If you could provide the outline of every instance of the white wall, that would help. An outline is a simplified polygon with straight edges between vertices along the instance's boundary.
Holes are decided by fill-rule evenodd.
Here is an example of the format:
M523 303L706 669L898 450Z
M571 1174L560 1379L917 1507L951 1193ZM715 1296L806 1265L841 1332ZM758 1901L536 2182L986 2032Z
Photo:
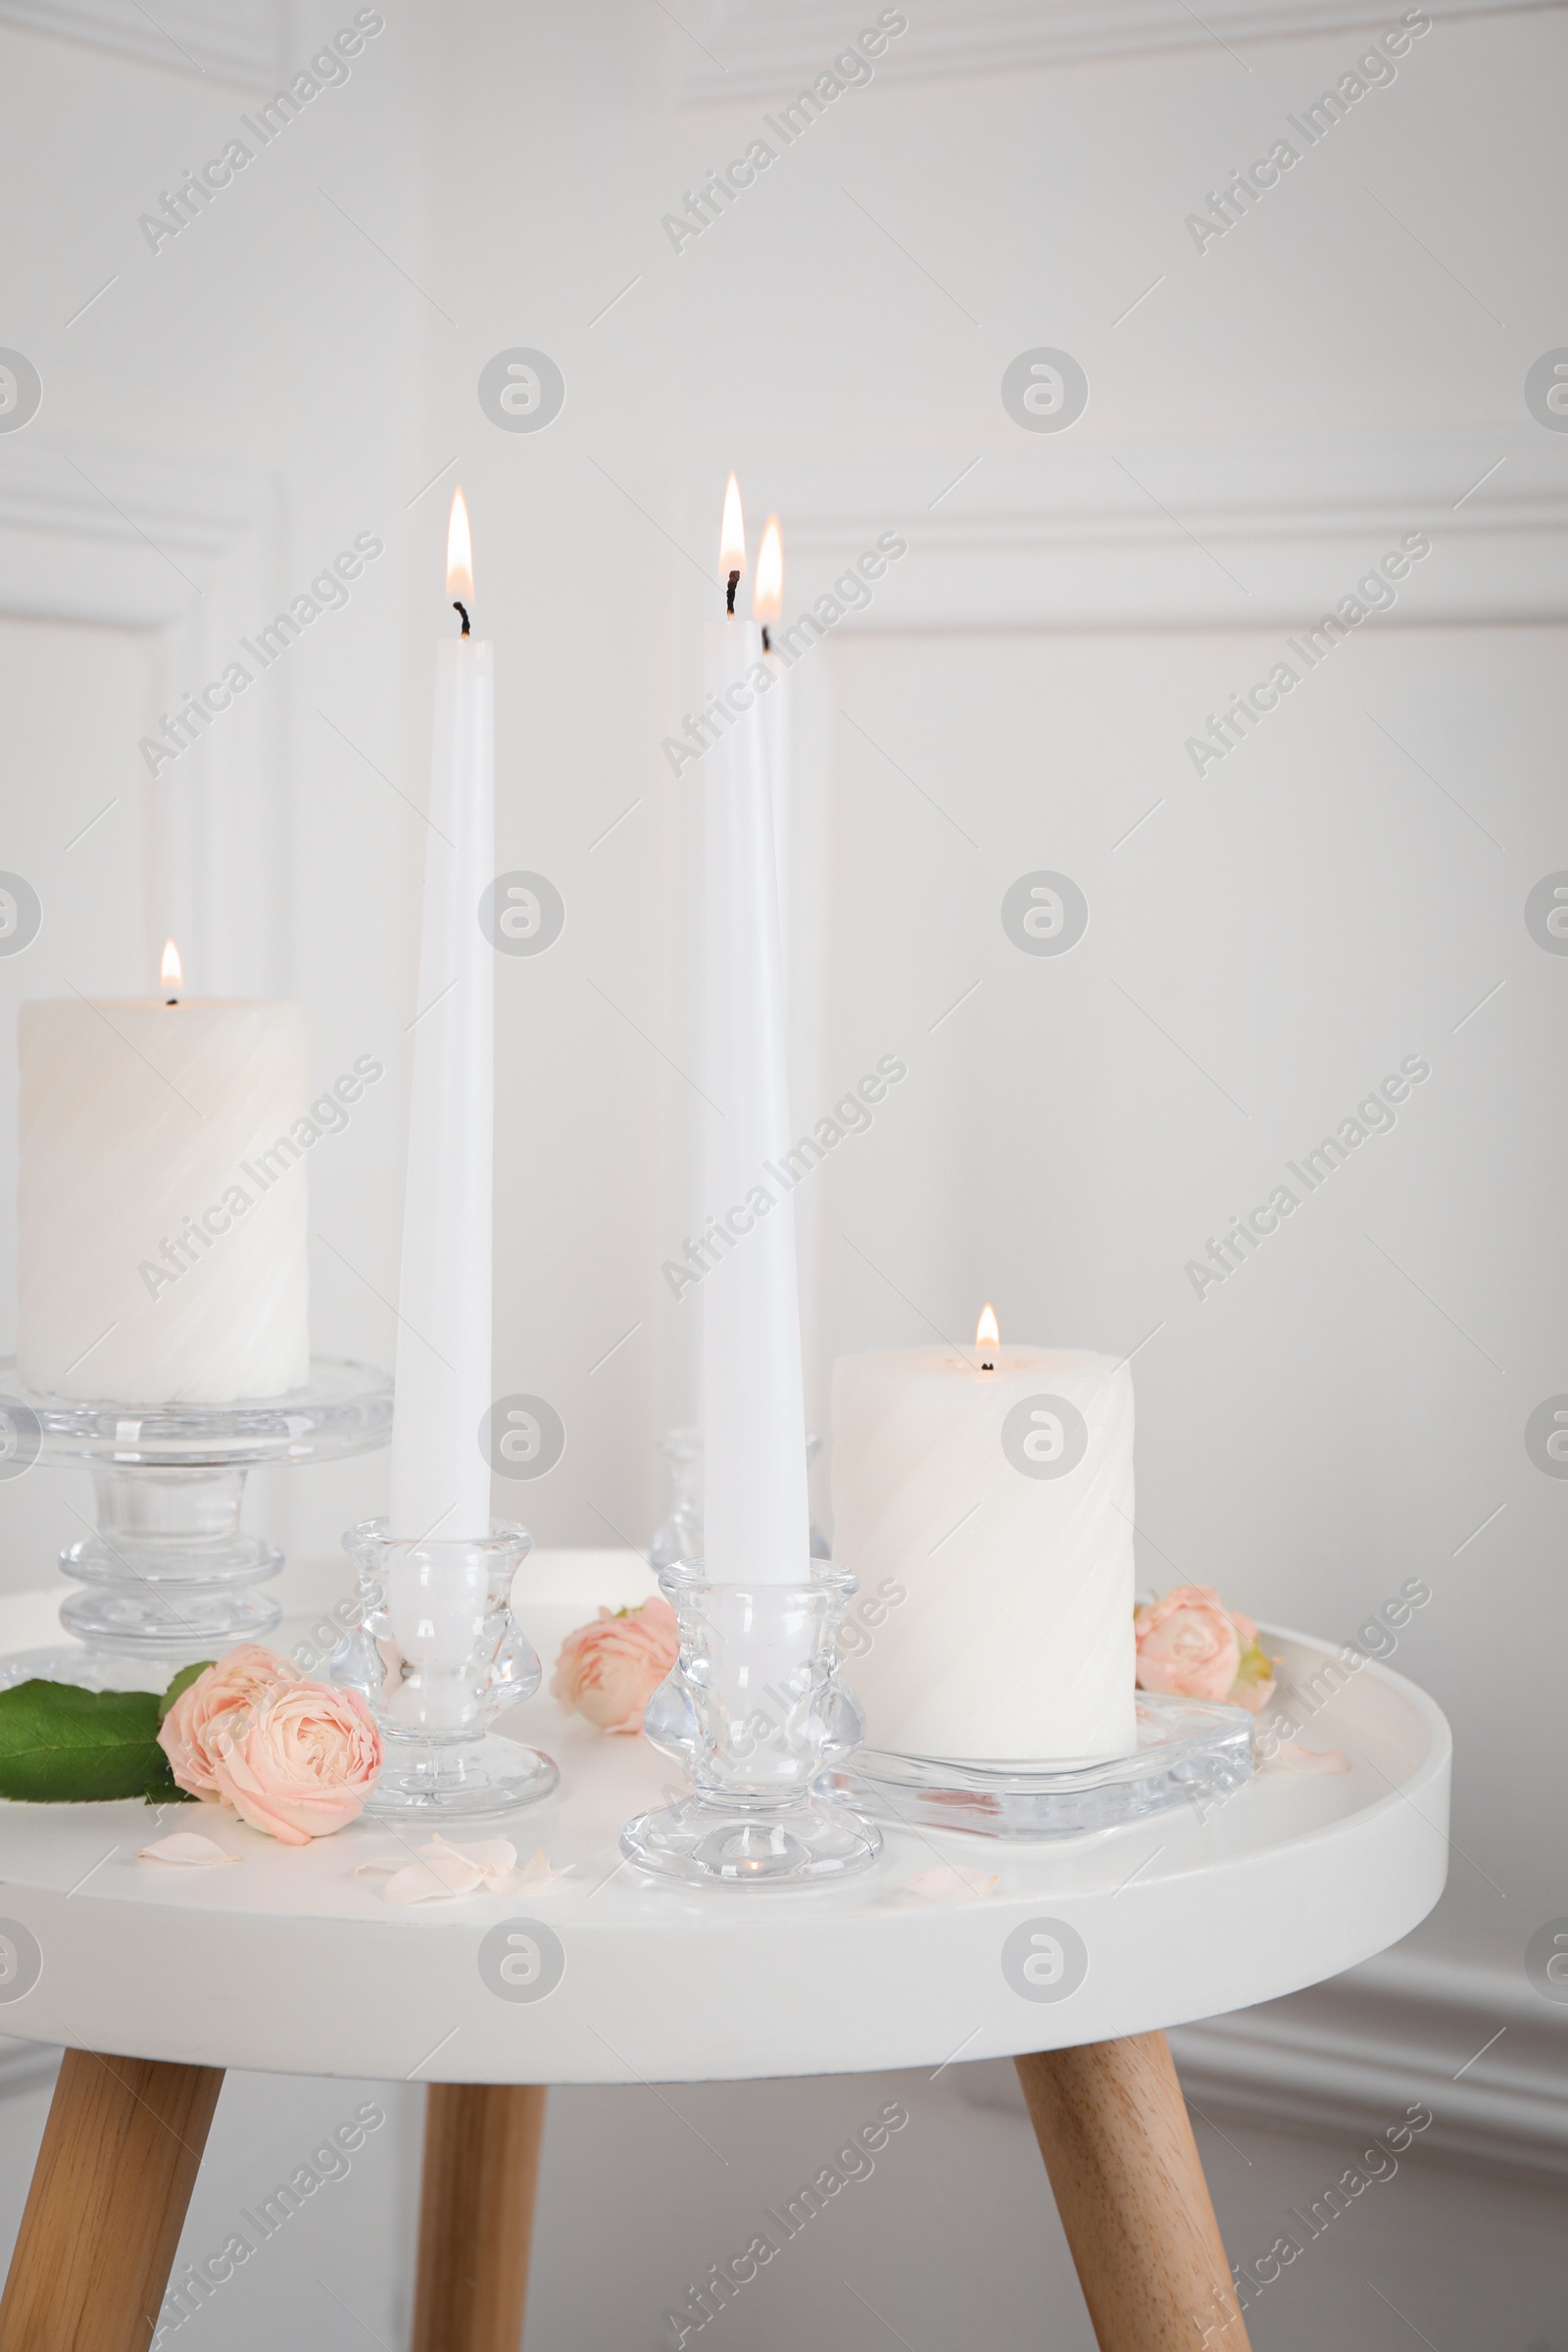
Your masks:
M390 1075L312 1171L316 1344L390 1362L430 672L448 484L461 474L475 517L479 618L501 649L499 863L550 874L568 906L557 947L500 968L496 1388L546 1394L567 1421L567 1454L523 1505L542 1541L644 1540L662 1503L653 1440L691 1407L690 1336L659 1274L692 1207L692 1000L690 796L660 752L692 698L722 472L738 464L754 518L784 513L793 612L885 529L910 554L802 668L803 773L795 952L802 1121L884 1052L907 1058L909 1079L802 1196L812 1412L840 1348L964 1327L987 1294L1015 1333L1139 1352L1142 1574L1216 1581L1239 1605L1340 1638L1412 1575L1433 1587L1397 1657L1451 1712L1459 1741L1451 1891L1406 1952L1313 2010L1189 2051L1206 2088L1301 2130L1336 2131L1374 2056L1440 2089L1495 2027L1505 2039L1444 2096L1451 2156L1550 2155L1561 2137L1507 2053L1560 2068L1560 2039L1521 1971L1528 1935L1563 1906L1556 1715L1564 1490L1525 1456L1525 1416L1560 1388L1561 966L1523 928L1528 889L1568 859L1558 771L1567 445L1525 409L1525 370L1564 336L1554 264L1564 24L1555 8L1449 12L1239 226L1200 255L1183 220L1398 15L1347 5L1162 7L913 8L870 89L852 90L702 237L673 253L660 220L876 11L752 1L386 7L387 29L206 215L154 257L135 224L180 169L211 154L266 89L352 9L162 11L199 74L122 0L77 12L90 39L50 39L23 0L0 6L0 107L14 190L3 332L43 373L42 414L0 445L0 656L7 682L4 866L38 865L50 927L0 978L1 1010L79 970L120 988L172 908L196 939L195 983L298 993L322 1080L372 1050ZM129 710L144 672L167 698L366 528L387 553L83 882L62 841L134 770ZM1195 776L1184 739L1409 530L1434 547L1399 596L1221 764ZM1408 1054L1433 1064L1400 1115L1234 1278L1198 1300L1183 1264ZM1018 956L998 919L1007 883L1037 866L1068 870L1090 899L1090 932L1059 963ZM262 1499L305 1556L383 1499L378 1460L299 1475ZM477 406L479 368L511 345L542 347L565 372L566 407L544 433L502 434ZM1026 436L1000 402L1003 368L1036 344L1076 354L1092 397L1070 433ZM42 1478L0 1493L5 1576L21 1585L77 1528ZM1259 2342L1402 2339L1373 2307L1311 2302L1299 2328L1260 2319ZM1487 2306L1521 2349L1552 2322L1523 2270ZM1450 2205L1412 2182L1418 2211L1458 2277ZM999 2181L1017 2154L998 2116L972 2161Z

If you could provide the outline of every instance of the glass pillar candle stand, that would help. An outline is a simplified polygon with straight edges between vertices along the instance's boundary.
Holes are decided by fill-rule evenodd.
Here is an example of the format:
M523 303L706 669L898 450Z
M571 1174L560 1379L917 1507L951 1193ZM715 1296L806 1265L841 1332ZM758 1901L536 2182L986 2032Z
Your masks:
M335 1460L386 1445L393 1415L390 1376L351 1360L316 1357L307 1386L273 1398L151 1404L63 1398L22 1387L14 1361L0 1361L0 1482L42 1468L83 1464L92 1474L97 1525L62 1549L58 1566L74 1587L59 1612L65 1640L0 1660L0 1686L37 1676L92 1689L163 1690L179 1666L220 1657L241 1643L266 1642L281 1620L280 1602L265 1589L284 1564L279 1548L240 1525L244 1482L250 1469Z

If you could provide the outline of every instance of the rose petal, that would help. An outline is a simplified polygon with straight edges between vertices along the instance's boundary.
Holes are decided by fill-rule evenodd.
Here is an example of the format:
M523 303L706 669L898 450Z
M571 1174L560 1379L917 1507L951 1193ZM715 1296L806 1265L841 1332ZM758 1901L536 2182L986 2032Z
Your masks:
M1338 1749L1312 1750L1293 1741L1281 1741L1271 1754L1261 1759L1258 1768L1261 1772L1273 1771L1296 1776L1329 1776L1348 1773L1351 1768L1349 1757Z
M230 1853L206 1837L192 1832L182 1832L170 1835L139 1849L138 1858L190 1867L205 1867L240 1861L240 1857Z
M395 1855L372 1858L357 1866L352 1877L386 1877L385 1899L401 1905L485 1893L512 1893L526 1888L530 1894L545 1894L570 1873L570 1866L555 1867L539 1849L522 1868L515 1867L515 1849L508 1839L481 1840L466 1846L453 1845L437 1831L419 1850L419 1858L411 1863Z
M483 1875L456 1857L441 1861L419 1860L404 1865L388 1881L383 1892L388 1903L401 1905L454 1898L479 1889L486 1885Z
M990 1895L1000 1883L1000 1874L988 1874L955 1865L943 1865L922 1870L906 1884L907 1890L928 1900L978 1900Z
M465 1845L452 1844L437 1831L419 1850L420 1855L433 1861L455 1857L487 1874L499 1871L509 1871L516 1864L516 1849L509 1839L501 1838L483 1840Z
M531 1894L548 1892L571 1873L571 1866L553 1866L541 1850L536 1850L528 1862L514 1874L514 1884L518 1888L526 1887Z

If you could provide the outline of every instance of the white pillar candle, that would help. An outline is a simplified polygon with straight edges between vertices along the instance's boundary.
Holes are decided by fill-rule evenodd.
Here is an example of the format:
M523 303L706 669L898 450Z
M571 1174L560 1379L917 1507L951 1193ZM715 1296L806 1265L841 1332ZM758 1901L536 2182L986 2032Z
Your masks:
M715 1579L732 1583L799 1582L810 1570L804 1402L794 1215L789 1194L763 1172L790 1149L787 1045L765 725L760 625L734 616L734 589L745 563L739 497L729 477L720 566L728 581L729 615L707 627L705 670L707 708L716 701L732 720L705 757L705 991L706 1020L705 1231L718 1236L719 1260L703 1283L706 1567Z
M479 899L494 879L493 646L465 632L439 643L405 1198L388 1532L400 1541L480 1538L490 1533L490 1468L481 1450L481 1426L491 1404L494 953L479 924ZM472 571L466 509L458 490L449 526L448 593L472 602Z
M20 1009L18 1349L22 1379L29 1388L68 1397L146 1404L277 1396L308 1380L308 1153L325 1128L309 1116L305 1012L298 1004L179 999L177 957L166 949L166 992L159 998L97 1002L80 998L25 1003Z
M874 1748L962 1760L1054 1761L1129 1754L1135 1743L1133 1387L1127 1363L1084 1351L1011 1345L978 1349L974 1360L943 1347L887 1349L839 1359L833 1381L835 1558L856 1573L871 1598L889 1602L851 1671Z

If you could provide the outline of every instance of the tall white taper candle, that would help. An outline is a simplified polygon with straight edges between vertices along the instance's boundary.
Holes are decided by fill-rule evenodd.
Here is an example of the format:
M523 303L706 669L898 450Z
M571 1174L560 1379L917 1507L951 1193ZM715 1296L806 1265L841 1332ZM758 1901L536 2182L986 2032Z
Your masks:
M787 1042L765 722L759 692L764 678L760 625L733 614L733 587L745 562L738 493L730 476L721 567L730 584L730 615L708 626L704 669L709 709L714 697L731 721L704 759L706 1073L705 1213L710 1235L716 1221L723 1253L703 1284L706 1567L716 1580L732 1583L801 1582L809 1571L809 1537L797 1264L792 1201L764 1177L763 1161L778 1162L790 1148Z
M778 651L766 642L781 618L783 596L783 556L781 527L776 514L769 515L759 549L753 596L753 617L763 626L763 663L769 682L764 702L779 919L781 972L788 1033L790 1012L793 853L793 796L792 690L788 681L788 669Z
M438 653L399 1305L389 1532L396 1540L478 1538L490 1532L490 1467L480 1448L481 1424L491 1404L494 953L479 926L479 901L494 877L493 646L465 633L440 642ZM460 489L454 500L448 569L449 594L472 596L467 517Z

